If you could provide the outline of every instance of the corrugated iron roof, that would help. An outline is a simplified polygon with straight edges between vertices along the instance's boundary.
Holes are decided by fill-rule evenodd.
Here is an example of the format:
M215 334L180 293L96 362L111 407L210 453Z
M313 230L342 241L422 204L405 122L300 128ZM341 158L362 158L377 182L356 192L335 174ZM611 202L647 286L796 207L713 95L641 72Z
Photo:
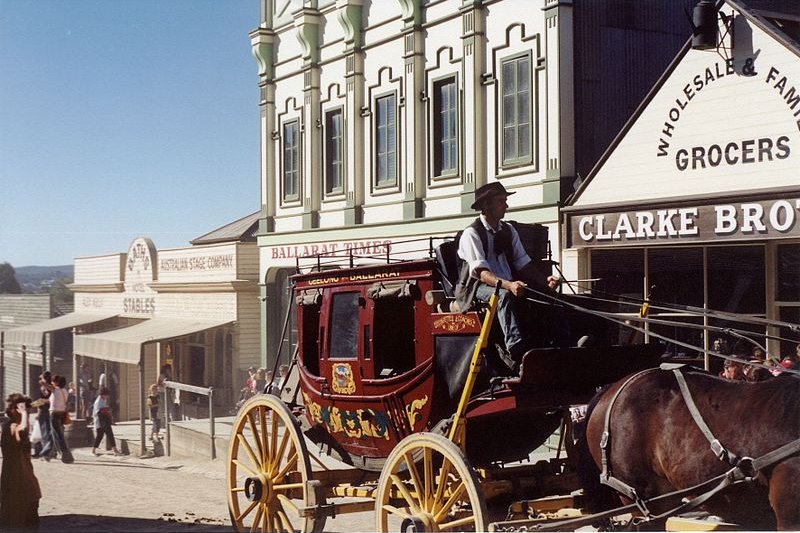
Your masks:
M800 53L800 2L796 0L734 0L729 3L738 7L752 16L768 24L772 33L787 46L793 49L796 53Z
M224 242L255 242L257 234L260 210L235 221L225 225L190 241L191 245L200 245Z

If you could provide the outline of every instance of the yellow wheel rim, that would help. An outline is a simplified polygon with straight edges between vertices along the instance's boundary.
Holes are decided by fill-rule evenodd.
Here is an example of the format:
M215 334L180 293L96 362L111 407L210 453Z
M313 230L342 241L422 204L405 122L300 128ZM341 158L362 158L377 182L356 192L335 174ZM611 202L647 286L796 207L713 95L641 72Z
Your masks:
M413 528L418 531L485 531L486 508L476 475L459 448L449 440L439 435L427 433L418 433L403 439L388 458L380 477L376 494L376 530L385 532L399 522L404 530Z
M297 421L288 409L277 397L269 395L257 395L246 402L241 408L234 422L229 446L227 479L229 512L234 530L257 532L314 531L321 527L321 520L315 520L308 511L310 499L308 481L312 478L308 453Z

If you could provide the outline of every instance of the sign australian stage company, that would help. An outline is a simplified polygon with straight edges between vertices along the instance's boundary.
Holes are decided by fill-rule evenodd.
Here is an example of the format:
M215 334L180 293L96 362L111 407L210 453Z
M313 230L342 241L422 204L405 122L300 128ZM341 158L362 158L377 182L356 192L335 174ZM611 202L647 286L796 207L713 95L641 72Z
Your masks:
M670 207L614 212L568 215L568 228L572 246L592 246L605 245L673 243L724 239L729 240L800 237L800 197L793 198L740 202L722 203L710 205Z

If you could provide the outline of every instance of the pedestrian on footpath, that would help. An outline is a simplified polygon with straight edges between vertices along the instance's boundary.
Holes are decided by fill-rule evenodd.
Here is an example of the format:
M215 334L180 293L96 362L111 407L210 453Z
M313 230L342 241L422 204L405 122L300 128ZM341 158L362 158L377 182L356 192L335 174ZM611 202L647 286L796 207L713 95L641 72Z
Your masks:
M18 393L14 393L7 398L6 419L2 425L0 442L3 458L0 476L0 527L5 531L39 530L38 510L41 491L31 463L31 446L29 438L29 416L28 409L31 405L31 399Z
M45 460L49 461L52 456L54 443L53 443L51 419L50 414L50 398L53 388L51 371L45 370L39 377L39 392L40 396L33 404L38 410L37 422L40 427L41 439L40 443L36 445L36 453L33 454L34 457L40 457Z
M97 399L95 400L93 412L94 416L94 424L96 431L96 436L91 450L93 455L98 456L97 448L101 442L104 434L107 440L107 443L111 445L114 455L120 455L116 445L112 427L112 417L109 402L109 390L104 387L100 389Z
M68 392L66 388L67 382L64 376L56 375L53 379L54 387L51 396L50 410L53 442L55 444L51 457L55 457L56 451L60 452L62 462L67 463L73 463L74 459L65 439L65 429L67 414Z
M155 441L159 440L160 422L159 414L160 398L158 391L158 384L152 384L149 388L147 403L149 410L152 427L150 439L151 441Z

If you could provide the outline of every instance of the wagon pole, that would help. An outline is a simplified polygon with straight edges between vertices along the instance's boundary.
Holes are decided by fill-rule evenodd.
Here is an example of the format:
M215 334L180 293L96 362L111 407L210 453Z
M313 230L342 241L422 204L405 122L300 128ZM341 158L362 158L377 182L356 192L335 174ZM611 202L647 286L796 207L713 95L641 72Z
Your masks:
M495 291L490 297L486 314L484 318L480 333L474 348L466 381L459 403L454 415L452 427L448 436L449 440L459 446L463 452L466 448L465 436L466 430L466 409L479 373L484 351L488 344L489 335L496 311L501 281L498 281Z

